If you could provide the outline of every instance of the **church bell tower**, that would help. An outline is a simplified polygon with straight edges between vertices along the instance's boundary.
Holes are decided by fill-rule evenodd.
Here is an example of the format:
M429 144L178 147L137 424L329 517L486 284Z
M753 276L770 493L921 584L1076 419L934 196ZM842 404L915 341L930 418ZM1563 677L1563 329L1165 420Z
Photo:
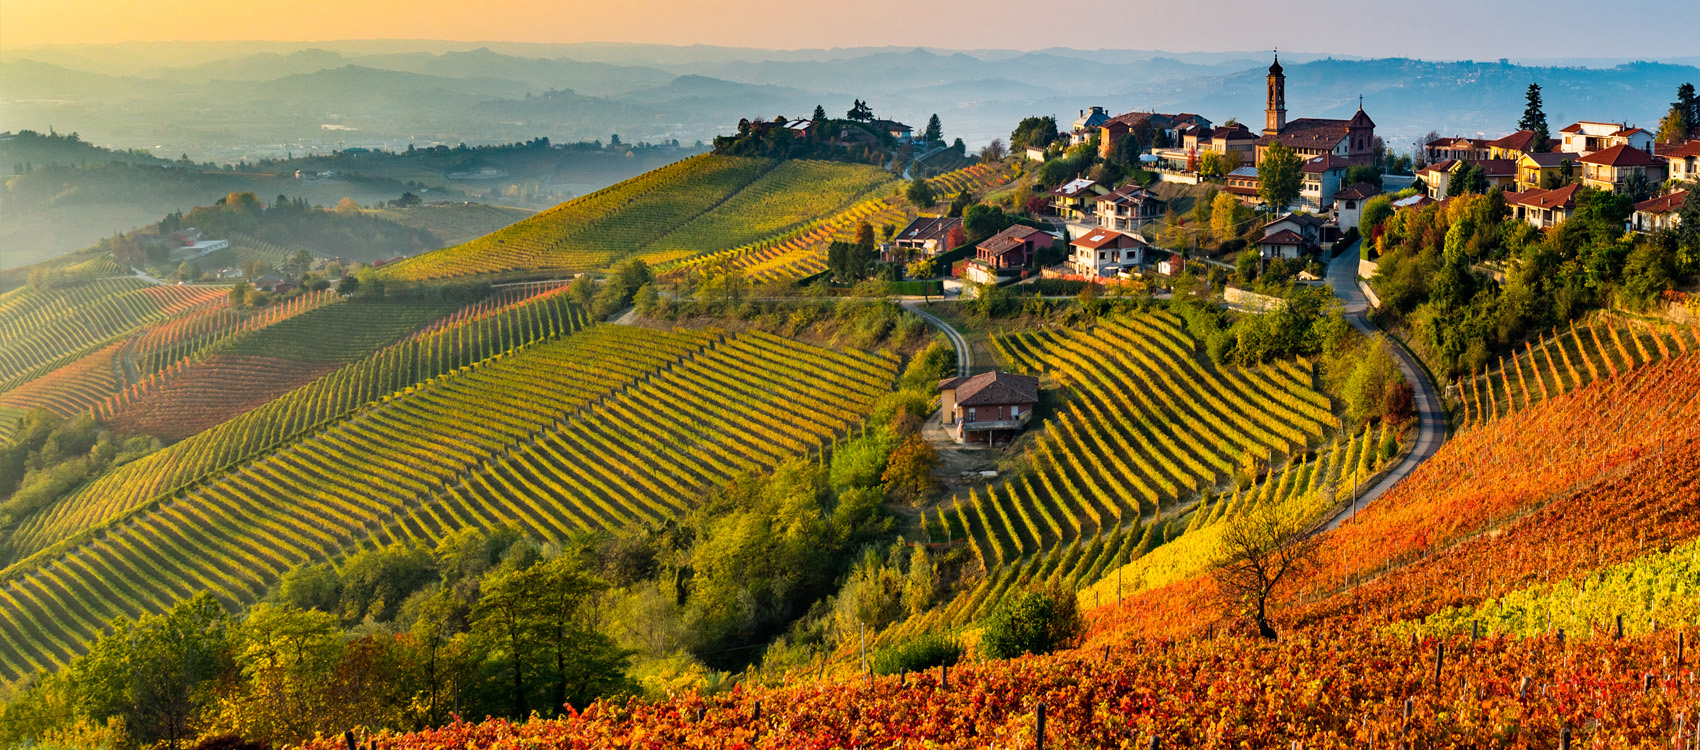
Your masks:
M1277 55L1268 70L1267 83L1266 124L1262 134L1268 136L1277 135L1286 125L1286 112L1284 94L1284 74Z

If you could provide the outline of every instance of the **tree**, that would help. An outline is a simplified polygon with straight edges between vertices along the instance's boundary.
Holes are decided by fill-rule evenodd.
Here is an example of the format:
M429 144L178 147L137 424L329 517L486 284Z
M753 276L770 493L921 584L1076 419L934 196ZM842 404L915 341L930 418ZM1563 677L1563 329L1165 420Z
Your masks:
M360 203L350 197L343 197L336 205L334 209L337 213L353 214L361 212L363 208Z
M981 150L980 155L981 162L993 162L1003 160L1007 155L1007 150L1002 140L995 137L990 143Z
M634 296L633 303L639 316L648 317L657 307L660 301L659 294L652 283L646 283L639 288Z
M875 237L874 230L870 222L863 221L857 224L855 231L854 240L856 244L871 246L875 244Z
M1379 190L1382 184L1382 173L1381 168L1374 166L1355 166L1347 168L1342 185L1347 186L1363 183L1371 184Z
M1531 83L1526 92L1526 108L1518 124L1519 130L1529 130L1535 134L1530 147L1533 153L1544 152L1550 133L1542 102L1541 87L1536 83Z
M1228 523L1218 543L1224 560L1213 574L1225 606L1231 615L1248 618L1263 639L1274 640L1278 637L1269 612L1271 600L1282 582L1298 574L1313 562L1318 542L1299 521L1272 503L1261 503Z
M1028 654L1044 654L1076 644L1086 630L1073 591L1055 585L1051 589L1027 591L1004 597L987 621L979 645L982 657L992 659L1009 659Z
M852 108L847 112L846 119L856 122L871 122L874 118L871 108L864 102L859 99L855 99Z
M835 281L842 283L854 283L867 278L873 262L874 250L871 244L867 244L839 241L829 243L827 265Z
M1057 123L1053 116L1034 117L1023 118L1009 137L1009 147L1012 151L1029 147L1046 148L1058 137Z
M936 203L936 197L930 185L923 179L918 176L912 179L905 192L905 197L910 203L918 208L929 208Z
M192 723L205 703L209 686L226 672L229 663L230 619L216 599L204 592L160 615L146 615L133 623L116 622L111 633L100 636L86 656L73 662L67 673L72 694L91 719L102 721L112 717L122 718L129 738L142 746L184 747L194 736Z
M293 278L300 278L312 267L313 257L309 251L300 250L288 257L284 264L285 272Z
M1360 221L1358 226L1360 234L1366 241L1373 237L1377 229L1389 218L1394 214L1391 205L1391 197L1384 195L1378 195L1365 202L1360 215Z
M1302 160L1296 152L1281 143L1277 142L1268 147L1258 167L1260 197L1274 210L1283 210L1299 196L1302 183Z
M928 496L936 486L931 474L938 464L938 454L933 446L918 434L911 435L890 454L881 479L888 497L907 503L913 503Z
M812 114L811 121L817 125L825 122L827 118L824 108L820 105L817 104Z
M246 303L246 299L251 286L247 281L238 281L231 289L228 294L230 306L234 308L242 308Z
M1210 215L1210 228L1217 242L1223 242L1238 236L1240 232L1239 224L1243 219L1243 215L1249 213L1249 209L1242 205L1231 193L1218 192L1212 200Z
M929 145L937 144L943 142L942 124L936 112L930 116L925 128L923 135L923 141Z
M947 250L953 250L967 243L966 235L961 224L950 227L947 233L945 245Z
M176 273L181 281L192 282L199 280L202 272L198 265L191 261L183 261L179 266Z
M343 296L351 296L357 294L360 289L360 281L354 274L346 274L337 282L336 291Z
M1657 138L1661 143L1679 143L1689 138L1690 134L1700 127L1700 100L1696 97L1694 84L1684 83L1678 87L1677 101L1673 102L1665 117L1661 119Z

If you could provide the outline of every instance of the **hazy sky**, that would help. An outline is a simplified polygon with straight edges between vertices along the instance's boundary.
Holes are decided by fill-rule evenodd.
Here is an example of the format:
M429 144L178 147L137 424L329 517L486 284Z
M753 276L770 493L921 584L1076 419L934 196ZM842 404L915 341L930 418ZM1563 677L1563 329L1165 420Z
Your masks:
M1212 51L1287 48L1299 51L1438 59L1491 59L1501 57L1660 57L1700 55L1700 4L1692 0L1428 0L1420 3L1383 0L1190 0L1180 3L1149 0L1117 0L1059 5L1021 0L443 0L0 0L0 47L129 41L412 39L536 42L639 42L741 46L783 49L844 46L921 45L961 49L1070 47Z

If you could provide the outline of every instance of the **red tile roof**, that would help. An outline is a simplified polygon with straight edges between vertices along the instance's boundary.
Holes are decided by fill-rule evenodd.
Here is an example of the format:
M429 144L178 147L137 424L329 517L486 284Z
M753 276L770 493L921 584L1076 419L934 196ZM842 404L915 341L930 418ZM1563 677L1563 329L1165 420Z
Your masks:
M1635 211L1655 214L1672 212L1681 209L1687 198L1687 191L1675 191L1668 194L1637 203L1633 206Z
M1535 133L1529 130L1520 130L1501 138L1488 142L1486 146L1510 149L1517 151L1527 151L1533 144Z
M1520 205L1537 208L1553 208L1558 207L1571 208L1575 206L1574 193L1580 188L1580 184L1575 183L1553 190L1532 190L1522 193L1509 194L1505 196L1508 204Z
M1280 231L1257 240L1256 244L1261 245L1301 245L1305 244L1305 240L1298 234L1289 229L1284 229Z
M1256 145L1265 146L1278 142L1291 148L1302 148L1331 150L1347 137L1350 125L1349 121L1336 119L1301 118L1290 122L1277 135L1260 137Z
M912 241L923 242L929 240L942 239L946 237L952 228L961 226L963 221L959 218L947 217L935 217L919 216L894 237L899 241Z
M1669 150L1662 153L1662 155L1672 158L1683 158L1700 156L1700 140L1692 140L1679 144L1675 144L1671 146ZM1655 151L1659 151L1658 144L1655 144Z
M1651 166L1657 164L1656 158L1642 150L1626 144L1620 144L1591 154L1580 159L1583 163L1605 166L1619 167L1638 166Z
M1515 177L1517 170L1517 162L1510 159L1486 159L1470 162L1483 170L1485 177Z
M1336 200L1364 200L1380 194L1382 190L1369 183L1360 182L1338 191L1334 196Z
M1120 248L1146 244L1143 239L1117 231L1105 229L1096 229L1071 242L1072 245L1094 250L1106 247Z
M1580 121L1564 128L1558 131L1562 133L1578 133L1582 130Z
M965 378L960 377L943 380L939 384L940 390L952 389L956 390L956 404L960 406L971 406L1017 404L1033 404L1038 402L1038 377L994 371Z

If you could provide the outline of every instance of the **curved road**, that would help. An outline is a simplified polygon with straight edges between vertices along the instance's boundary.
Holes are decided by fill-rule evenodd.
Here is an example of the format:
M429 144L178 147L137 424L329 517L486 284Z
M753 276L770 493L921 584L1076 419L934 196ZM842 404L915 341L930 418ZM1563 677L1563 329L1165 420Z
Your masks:
M905 300L900 303L902 307L917 315L934 327L943 332L956 350L958 359L958 377L965 377L970 374L972 367L972 352L963 336L942 319L920 308L920 301L914 300Z
M1343 511L1328 523L1327 529L1334 529L1355 515L1358 509L1374 501L1437 451L1446 438L1445 416L1426 372L1403 346L1389 337L1399 367L1414 390L1419 424L1417 443L1400 463L1356 500L1351 507ZM1357 269L1360 241L1341 253L1328 267L1328 281L1335 295L1344 302L1346 317L1353 327L1366 334L1379 332L1367 319L1368 303L1357 283Z

